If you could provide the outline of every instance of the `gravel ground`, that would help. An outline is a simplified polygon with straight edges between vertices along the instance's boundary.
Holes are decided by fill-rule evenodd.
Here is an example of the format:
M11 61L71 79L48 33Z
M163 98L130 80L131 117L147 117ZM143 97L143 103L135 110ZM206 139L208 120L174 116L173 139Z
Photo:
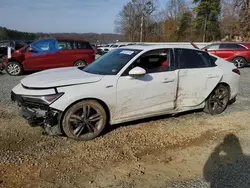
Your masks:
M250 187L250 147L249 131L250 120L249 116L250 106L249 96L250 92L250 68L243 68L241 72L240 93L235 103L229 107L224 113L218 116L211 116L202 112L196 113L189 113L179 116L154 118L147 120L124 124L110 128L109 132L94 140L86 142L78 142L62 137L42 136L40 128L31 128L17 115L16 106L10 102L10 91L20 80L24 76L12 77L6 74L0 75L1 86L0 101L0 187L31 187L50 188L59 187L63 188L74 187L172 187ZM224 141L228 134L235 134Z

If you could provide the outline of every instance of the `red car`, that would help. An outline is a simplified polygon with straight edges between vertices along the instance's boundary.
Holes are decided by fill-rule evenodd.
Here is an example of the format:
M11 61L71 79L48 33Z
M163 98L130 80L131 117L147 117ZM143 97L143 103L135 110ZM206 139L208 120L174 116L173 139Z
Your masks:
M208 51L208 52L225 59L226 60L234 63L236 67L241 68L249 64L250 62L250 43L244 42L222 42L218 43L214 43L207 46L201 49Z
M25 71L30 71L43 70L53 68L73 66L85 66L91 63L95 60L95 53L92 47L88 41L81 40L67 39L60 39L50 38L48 39L42 39L25 46L18 50L14 51L9 59L6 58L4 61L5 71L6 69L7 73L14 76L22 74Z

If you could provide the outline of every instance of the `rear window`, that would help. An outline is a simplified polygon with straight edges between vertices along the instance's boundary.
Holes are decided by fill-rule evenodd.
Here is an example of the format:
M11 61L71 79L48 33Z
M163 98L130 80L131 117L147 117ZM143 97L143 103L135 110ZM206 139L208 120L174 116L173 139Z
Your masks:
M57 42L59 43L59 48L63 50L79 49L93 49L93 48L90 44L89 42L77 41L61 41Z
M220 44L220 49L247 49L241 45L237 44L228 44L224 43L226 44Z
M94 48L90 45L91 44L87 42L83 42L75 41L76 42L72 42L73 48L76 49L92 49Z

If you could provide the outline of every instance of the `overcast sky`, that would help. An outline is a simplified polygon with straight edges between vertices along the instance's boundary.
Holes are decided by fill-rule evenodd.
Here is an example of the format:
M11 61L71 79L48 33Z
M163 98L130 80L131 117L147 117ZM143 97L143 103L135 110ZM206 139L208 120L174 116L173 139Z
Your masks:
M118 13L122 8L129 0L0 0L0 25L8 28L22 31L35 32L76 32L83 33L81 32L114 33L114 21ZM166 4L167 0L157 0L159 5L163 8Z

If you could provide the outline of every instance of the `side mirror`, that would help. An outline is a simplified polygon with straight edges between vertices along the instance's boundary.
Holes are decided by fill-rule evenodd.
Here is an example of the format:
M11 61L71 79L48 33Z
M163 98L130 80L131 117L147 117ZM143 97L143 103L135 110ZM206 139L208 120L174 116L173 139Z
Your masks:
M129 75L133 77L137 77L144 76L146 74L146 70L140 67L135 67L129 71Z

